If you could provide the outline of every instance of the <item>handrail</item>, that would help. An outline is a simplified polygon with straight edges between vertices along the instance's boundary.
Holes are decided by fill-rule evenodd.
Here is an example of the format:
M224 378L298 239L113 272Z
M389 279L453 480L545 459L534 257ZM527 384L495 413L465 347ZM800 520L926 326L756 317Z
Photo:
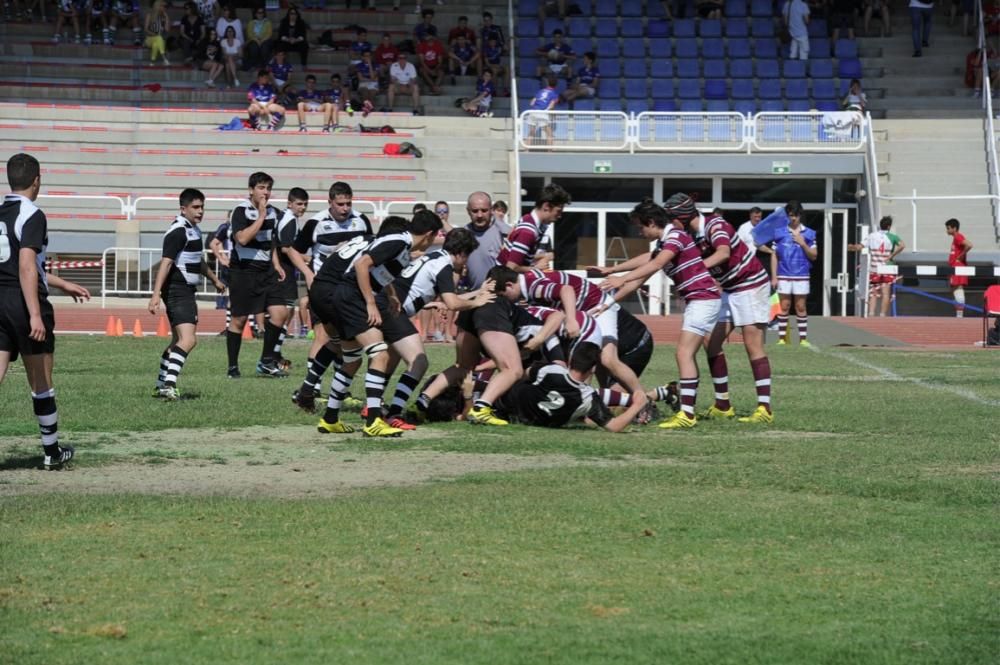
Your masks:
M918 251L917 242L917 201L950 200L990 200L996 205L1000 205L1000 195L993 194L981 195L949 195L927 196L917 196L917 189L913 189L913 194L910 196L888 196L878 195L879 201L910 201L912 212L912 238L913 246L908 250L913 251Z
M868 179L869 189L867 199L871 229L876 230L881 214L879 202L881 194L880 189L877 158L873 128L870 112L866 112L867 128L868 132L866 144L866 156L868 163Z
M984 111L984 134L986 146L988 187L991 194L1000 196L1000 162L997 157L994 116L992 100L992 87L989 77L989 61L985 25L985 19L981 0L976 0L975 11L977 18L977 41L981 59L980 63L982 80L982 104ZM991 206L994 228L995 241L1000 242L1000 203L993 199Z
M513 176L510 183L510 196L509 211L516 217L520 215L521 205L521 172L519 142L521 131L517 81L515 68L516 60L514 32L514 0L508 0L508 34L510 59L509 60L510 97L511 103L513 133L512 138Z

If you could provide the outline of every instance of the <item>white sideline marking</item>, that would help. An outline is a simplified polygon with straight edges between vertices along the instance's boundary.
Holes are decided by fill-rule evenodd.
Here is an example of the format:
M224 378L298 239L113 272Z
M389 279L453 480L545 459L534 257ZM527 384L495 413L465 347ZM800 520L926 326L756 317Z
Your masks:
M934 383L917 378L904 376L882 367L878 366L845 353L827 350L822 351L815 347L810 347L815 353L830 355L858 366L875 372L887 379L908 382L930 390L948 392L973 402L988 406L1000 407L1000 400L989 399L969 390L963 388Z

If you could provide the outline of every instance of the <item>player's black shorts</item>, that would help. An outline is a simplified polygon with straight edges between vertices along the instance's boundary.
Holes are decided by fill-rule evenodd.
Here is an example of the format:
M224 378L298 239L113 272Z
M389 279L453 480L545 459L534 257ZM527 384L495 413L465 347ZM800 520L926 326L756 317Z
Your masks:
M161 297L166 309L167 317L172 327L183 324L198 324L198 312L194 287L186 284L167 283L161 293Z
M419 333L410 318L406 316L404 312L392 313L387 298L383 295L379 295L376 299L376 303L379 308L382 319L382 324L380 328L383 334L383 338L386 343L392 344L412 335L416 335Z
M640 344L627 352L620 356L620 360L634 372L638 378L643 373L649 362L652 356L654 345L651 335L647 333Z
M231 269L229 290L232 315L238 317L252 315L264 312L271 306L286 306L286 301L274 270L263 271Z
M324 324L334 324L341 340L351 339L371 328L368 322L368 314L363 297L355 283L351 282L334 285L327 282L314 282L310 295L310 307Z
M473 309L461 311L456 321L458 328L475 335L490 331L501 332L513 335L515 328L515 305L505 298L501 297L494 301Z
M286 275L285 280L279 281L279 290L282 296L285 300L285 304L290 307L294 306L299 296L298 289L298 282L296 275L295 268L290 266L283 266Z
M20 288L0 288L0 351L8 351L11 355L11 361L16 360L19 355L29 355L50 354L54 352L55 341L54 332L54 310L46 298L40 298L40 313L46 333L45 339L40 342L30 339L30 317Z

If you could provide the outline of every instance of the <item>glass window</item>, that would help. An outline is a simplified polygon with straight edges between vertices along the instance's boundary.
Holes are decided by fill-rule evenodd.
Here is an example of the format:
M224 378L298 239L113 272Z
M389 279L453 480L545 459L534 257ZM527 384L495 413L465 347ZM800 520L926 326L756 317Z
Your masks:
M825 203L825 179L747 178L724 178L723 183L723 201L737 203L784 203L793 199L805 203Z
M857 204L856 193L858 189L858 182L857 178L838 179L836 177L833 181L833 203Z
M653 180L649 178L569 177L559 177L552 180L567 190L575 202L595 202L636 203L647 197L651 197L653 193ZM529 194L534 195L533 191L529 189Z
M708 202L712 201L712 180L709 178L689 178L685 179L665 178L663 181L663 198L665 200L675 193L679 192L687 194L693 197L696 201L703 202Z

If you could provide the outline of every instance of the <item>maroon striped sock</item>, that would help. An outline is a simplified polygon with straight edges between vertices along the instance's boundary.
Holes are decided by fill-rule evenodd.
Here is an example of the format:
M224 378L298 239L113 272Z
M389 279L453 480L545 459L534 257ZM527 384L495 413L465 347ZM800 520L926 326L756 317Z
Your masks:
M728 388L728 368L726 358L723 352L718 355L707 359L714 386L715 405L718 410L726 411L731 407Z
M768 358L765 357L750 361L751 368L755 383L758 405L766 408L769 413L771 412L771 369Z
M691 418L695 418L695 406L699 379L697 377L688 379L681 378L679 382L680 390L680 400L681 410Z
M609 389L602 389L600 392L600 396L605 405L609 407L629 406L632 397L628 394Z
M797 322L798 334L800 342L802 341L806 341L808 336L808 316L797 316Z
M788 319L788 315L777 315L778 326L778 330L779 338L785 338L787 335Z

